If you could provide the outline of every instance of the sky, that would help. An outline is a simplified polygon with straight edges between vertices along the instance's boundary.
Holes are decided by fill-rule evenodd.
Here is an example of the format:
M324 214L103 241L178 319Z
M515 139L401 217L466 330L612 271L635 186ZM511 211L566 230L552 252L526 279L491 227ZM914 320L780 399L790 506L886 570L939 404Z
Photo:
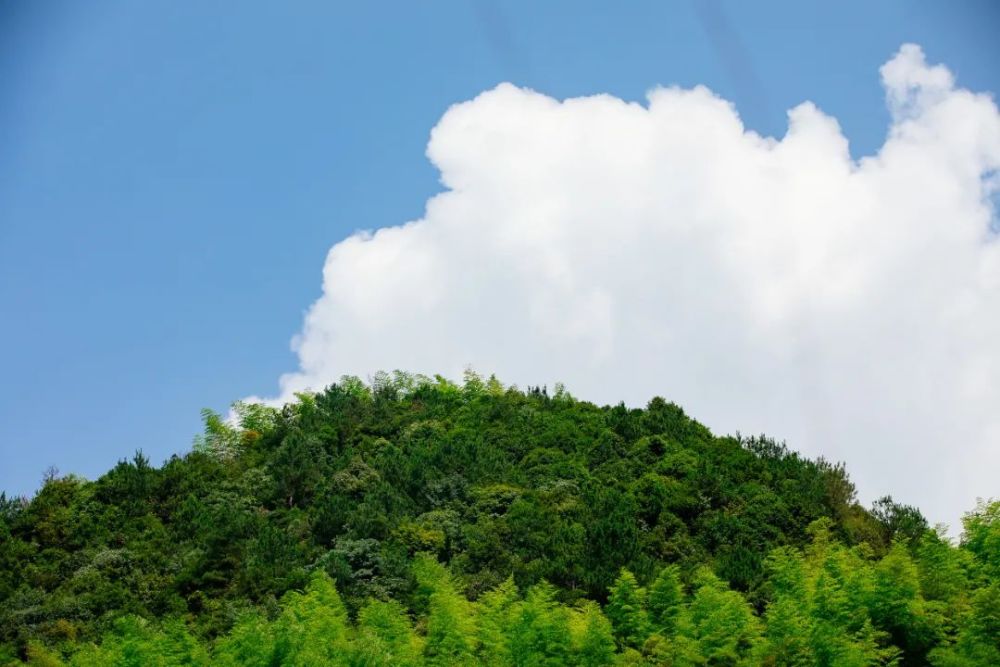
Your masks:
M580 399L637 404L661 394L718 432L769 433L808 455L845 461L864 501L889 493L952 525L977 496L1000 496L992 477L998 458L1000 271L994 233L1000 120L989 94L1000 91L1000 8L994 2L754 3L692 1L667 3L265 3L177 2L0 3L0 403L0 490L30 495L49 466L93 478L139 448L156 462L189 448L204 406L222 412L239 397L288 398L294 390L392 368L457 376L468 365L521 385L563 382Z

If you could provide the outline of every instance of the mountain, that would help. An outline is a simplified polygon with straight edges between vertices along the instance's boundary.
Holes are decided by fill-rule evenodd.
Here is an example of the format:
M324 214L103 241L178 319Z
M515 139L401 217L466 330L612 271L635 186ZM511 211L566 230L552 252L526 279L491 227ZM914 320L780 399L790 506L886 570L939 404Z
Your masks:
M868 509L859 505L844 465L804 458L768 437L716 436L674 404L654 397L644 409L596 405L572 397L564 388L519 390L468 372L463 384L400 373L376 375L369 385L351 377L281 408L236 403L233 421L205 411L205 430L188 453L153 467L140 451L95 481L51 473L32 500L0 497L0 664L145 664L374 665L383 664L1000 665L1000 503L982 503L967 515L962 541L954 545L915 509L884 498Z

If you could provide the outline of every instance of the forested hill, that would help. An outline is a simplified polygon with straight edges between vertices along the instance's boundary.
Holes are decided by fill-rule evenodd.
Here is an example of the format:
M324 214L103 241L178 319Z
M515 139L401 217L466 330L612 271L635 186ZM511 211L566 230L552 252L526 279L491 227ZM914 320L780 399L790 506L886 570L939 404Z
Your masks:
M159 665L189 664L256 665L558 665L647 664L670 665L1000 665L1000 503L983 503L967 516L960 545L929 529L919 511L884 499L869 510L860 506L843 466L803 458L768 438L716 437L674 404L654 397L645 408L599 407L558 390L508 388L470 373L463 384L398 374L376 376L370 386L350 378L280 409L238 404L238 427L211 413L191 452L155 468L139 453L95 481L50 474L35 498L0 501L0 664Z

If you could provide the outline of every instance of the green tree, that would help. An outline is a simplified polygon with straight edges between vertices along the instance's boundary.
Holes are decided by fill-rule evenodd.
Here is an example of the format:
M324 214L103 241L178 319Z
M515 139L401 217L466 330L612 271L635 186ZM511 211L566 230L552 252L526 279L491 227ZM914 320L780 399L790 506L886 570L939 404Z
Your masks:
M322 571L315 571L304 593L290 592L284 599L283 610L276 623L275 642L284 662L302 666L336 665L347 664L349 633L346 609L330 577Z
M1000 664L1000 583L994 583L989 586L979 590L973 595L971 607L965 618L954 644L937 647L930 652L930 663L938 667L986 667Z
M481 596L476 605L477 617L477 637L478 649L477 658L481 665L496 666L510 664L509 633L514 621L514 616L518 609L517 603L520 599L513 577L509 577L495 588Z
M597 604L589 601L582 605L574 620L575 653L578 657L578 664L582 667L596 667L613 664L616 647L611 623L601 611Z
M544 582L529 589L523 601L515 603L508 632L509 636L508 647L511 664L521 667L527 667L531 665L554 666L566 664L571 648L568 610L554 601L555 589L549 584Z
M475 665L475 626L472 605L457 592L449 572L431 556L422 553L416 557L413 564L413 571L419 586L419 592L428 602L428 615L424 656L428 665Z
M760 638L760 624L749 604L739 592L731 590L708 569L702 569L697 575L695 581L697 588L688 610L688 623L681 631L695 642L699 652L709 664L736 664L747 661Z
M975 509L963 517L963 527L962 546L975 556L983 572L994 581L1000 580L1000 500L986 501L980 500Z
M609 591L609 597L605 612L612 625L613 631L619 646L640 648L650 633L649 621L645 608L645 590L639 586L634 575L623 567Z
M679 569L675 564L663 568L649 589L648 598L648 610L653 629L662 636L669 637L675 634L678 614L681 612L684 599L683 591L679 575Z
M907 662L915 664L925 662L928 651L942 639L941 621L936 613L925 605L921 595L918 569L903 542L899 540L892 545L890 551L875 565L873 573L873 585L868 605L874 626L888 633L891 643L902 649Z
M358 615L357 635L351 655L351 665L355 667L376 667L382 665L399 665L403 667L421 664L422 645L413 629L405 609L399 602L391 601L387 602L372 600L363 607Z

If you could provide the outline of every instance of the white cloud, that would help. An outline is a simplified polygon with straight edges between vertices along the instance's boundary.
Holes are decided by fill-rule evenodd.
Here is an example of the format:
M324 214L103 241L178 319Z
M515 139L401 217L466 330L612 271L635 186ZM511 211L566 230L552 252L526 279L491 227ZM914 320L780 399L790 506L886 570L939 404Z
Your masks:
M810 455L845 461L866 502L885 493L922 507L931 520L955 523L977 496L996 495L1000 455L1000 243L990 231L1000 156L1000 114L990 98L957 88L948 69L928 66L919 47L908 44L880 70L893 120L884 145L876 155L853 162L837 121L807 102L789 111L789 132L779 141L745 130L733 106L706 89L653 89L645 106L605 95L561 101L505 84L449 109L433 131L427 152L448 190L430 199L422 220L350 237L331 248L324 268L323 295L311 308L295 344L302 368L281 378L280 401L305 388L319 389L346 373L367 376L381 368L458 376L467 365L523 386L563 381L575 395L599 402L641 403L662 394L718 432L767 433Z

